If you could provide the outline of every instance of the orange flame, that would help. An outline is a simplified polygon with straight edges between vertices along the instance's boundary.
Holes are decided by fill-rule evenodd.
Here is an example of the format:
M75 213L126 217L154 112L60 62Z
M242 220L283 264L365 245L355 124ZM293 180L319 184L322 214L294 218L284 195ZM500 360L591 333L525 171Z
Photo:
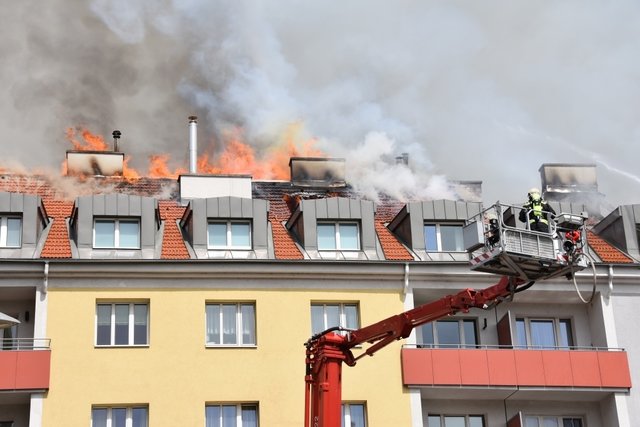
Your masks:
M320 150L315 148L316 139L304 140L299 136L301 125L295 125L288 128L281 142L268 149L261 157L257 156L254 148L242 141L242 131L237 129L226 133L223 138L224 148L221 153L214 156L207 151L198 157L197 162L198 173L211 174L245 174L250 175L255 179L276 179L285 180L289 179L289 157L304 156L315 157L324 155ZM81 151L104 151L108 149L103 137L92 133L86 129L78 127L67 129L67 138L73 145L74 149ZM150 156L148 169L144 176L155 178L176 178L180 175L189 172L185 167L179 167L172 169L169 165L171 159L169 154L162 153ZM124 179L137 179L144 175L128 165L130 157L126 156L124 163ZM63 174L66 170L66 164L63 164ZM78 132L83 140L78 140ZM213 151L213 142L209 151Z

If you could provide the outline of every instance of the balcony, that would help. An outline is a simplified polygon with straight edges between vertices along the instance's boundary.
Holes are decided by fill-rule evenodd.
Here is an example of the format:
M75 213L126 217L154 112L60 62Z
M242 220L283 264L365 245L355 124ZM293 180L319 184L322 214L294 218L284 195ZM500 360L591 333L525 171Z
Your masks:
M11 391L26 391L47 390L49 387L50 365L50 357L51 355L49 339L20 339L4 339L0 340L0 392Z
M566 390L600 392L628 391L631 387L631 381L627 353L618 349L594 348L583 348L568 350L517 349L493 347L473 348L418 348L406 346L401 352L403 382L404 386L415 386L427 388L478 388L485 391L492 389L505 389L559 391Z

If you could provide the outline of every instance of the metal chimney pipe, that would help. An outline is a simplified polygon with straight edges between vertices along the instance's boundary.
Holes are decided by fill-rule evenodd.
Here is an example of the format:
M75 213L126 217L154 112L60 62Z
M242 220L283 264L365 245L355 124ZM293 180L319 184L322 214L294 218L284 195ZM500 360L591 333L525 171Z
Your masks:
M192 175L197 173L197 116L189 116L189 171Z

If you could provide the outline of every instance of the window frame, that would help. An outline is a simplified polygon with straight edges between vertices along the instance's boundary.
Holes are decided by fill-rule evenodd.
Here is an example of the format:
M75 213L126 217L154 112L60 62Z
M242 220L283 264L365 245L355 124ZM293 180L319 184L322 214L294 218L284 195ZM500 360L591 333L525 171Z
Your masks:
M427 414L427 423L428 427L444 427L446 426L445 422L447 417L464 417L465 421L465 427L470 427L470 420L473 416L473 418L480 418L482 423L482 427L486 427L487 425L485 419L485 415L481 414ZM432 426L428 419L434 417L439 417L439 425L435 426Z
M257 305L255 301L207 301L205 304L205 346L208 348L235 347L244 347L253 348L257 347ZM231 305L235 306L235 343L224 343L224 311L221 307ZM209 306L220 306L219 315L219 339L220 343L209 341L208 325L209 319ZM253 334L254 340L250 343L244 343L244 337L243 332L245 321L242 311L242 306L251 306L253 309Z
M146 348L150 346L150 306L149 301L97 301L96 305L94 334L95 332L94 346L97 348L116 348L131 347ZM127 336L128 344L116 344L116 305L128 305L129 313L128 311ZM110 319L110 332L108 344L98 344L99 324L98 306L111 306ZM135 344L135 305L141 305L146 306L146 322L145 343L141 344Z
M367 407L366 402L348 401L343 401L341 405L342 417L341 415L342 426L351 426L351 418L352 414L351 409L356 406L362 407L363 419L364 423L362 427L367 427L368 425Z
M464 224L460 222L443 222L425 221L423 224L424 242L425 252L434 253L443 253L441 252L450 253L452 252L457 253L466 252L464 245L463 237L462 233ZM442 232L441 227L457 227L460 231L460 250L444 250L442 242ZM427 227L434 227L435 231L436 242L436 250L430 249L428 244L427 237Z
M216 403L212 402L205 404L205 426L209 424L208 414L207 408L212 407L217 407L221 408L220 415L219 421L219 425L222 425L223 418L222 417L223 412L222 408L227 407L235 407L236 413L236 427L244 425L242 416L242 412L243 408L253 408L256 422L256 427L260 425L259 403L255 402L229 403Z
M465 317L461 318L442 319L427 323L420 327L421 345L424 348L480 348L480 335L478 329L478 318ZM437 326L438 323L458 323L458 332L459 344L444 344L439 342L439 332ZM467 332L465 328L465 322L471 322L473 326L473 330L475 337L475 343L467 343ZM424 328L431 328L431 335L433 338L433 343L427 343L424 339Z
M137 217L124 217L120 218L110 217L94 217L93 222L93 238L92 247L95 249L110 249L137 250L141 249L141 219ZM99 222L114 222L114 246L97 246L96 241L96 224ZM121 246L120 241L120 223L137 223L137 246Z
M215 219L209 218L207 221L207 250L253 250L253 229L251 220L239 219ZM233 246L233 241L232 226L237 224L248 225L249 233L249 245ZM209 226L213 224L226 224L226 245L213 245L210 240Z
M318 220L316 224L316 244L319 251L336 252L334 251L351 252L362 251L361 232L361 226L359 221L353 220ZM341 225L356 225L356 236L357 248L343 248L340 232ZM320 248L319 235L318 229L322 226L326 226L331 224L334 228L335 248Z
M22 241L23 221L22 216L18 215L0 215L0 248L22 248ZM9 226L8 228L8 224L10 219L16 219L20 221L19 231L18 233L19 241L17 245L7 245Z
M337 326L349 329L360 329L360 306L358 302L311 302L310 308L311 320L311 329L312 335L326 330L332 327ZM314 320L313 311L314 306L316 307L323 306L323 328L319 331L314 331L313 318ZM339 310L339 325L328 325L328 318L327 307L334 307L337 306ZM355 311L356 323L355 327L349 327L347 324L347 314L344 307L354 307Z
M532 316L516 316L515 321L515 348L540 349L551 349L556 350L560 349L569 350L576 347L575 340L574 322L571 317L554 317ZM533 345L532 335L531 322L552 322L553 326L554 342L554 346L538 345ZM569 325L564 329L568 331L566 344L562 342L563 323ZM524 325L525 335L523 344L521 340L519 324L521 321Z
M565 420L573 420L571 421L580 420L581 427L585 427L584 417L580 416L558 415L523 415L522 420L524 424L523 427L526 427L527 419L536 418L538 423L538 427L542 427L545 425L541 423L543 423L545 419L555 419L558 427L562 427Z
M148 405L92 405L91 412L91 426L94 427L94 410L107 410L107 414L106 425L109 426L113 425L113 410L125 409L126 413L125 427L133 427L133 413L134 409L144 409L145 411L146 427L150 426L149 425L149 409Z

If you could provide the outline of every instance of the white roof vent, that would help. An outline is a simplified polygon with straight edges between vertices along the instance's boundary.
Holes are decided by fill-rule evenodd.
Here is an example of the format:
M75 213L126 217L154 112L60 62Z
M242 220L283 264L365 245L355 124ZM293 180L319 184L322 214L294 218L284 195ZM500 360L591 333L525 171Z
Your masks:
M180 175L178 180L180 189L180 196L181 200L188 200L202 198L229 197L252 198L252 177L249 175L197 175L189 174L187 175Z

